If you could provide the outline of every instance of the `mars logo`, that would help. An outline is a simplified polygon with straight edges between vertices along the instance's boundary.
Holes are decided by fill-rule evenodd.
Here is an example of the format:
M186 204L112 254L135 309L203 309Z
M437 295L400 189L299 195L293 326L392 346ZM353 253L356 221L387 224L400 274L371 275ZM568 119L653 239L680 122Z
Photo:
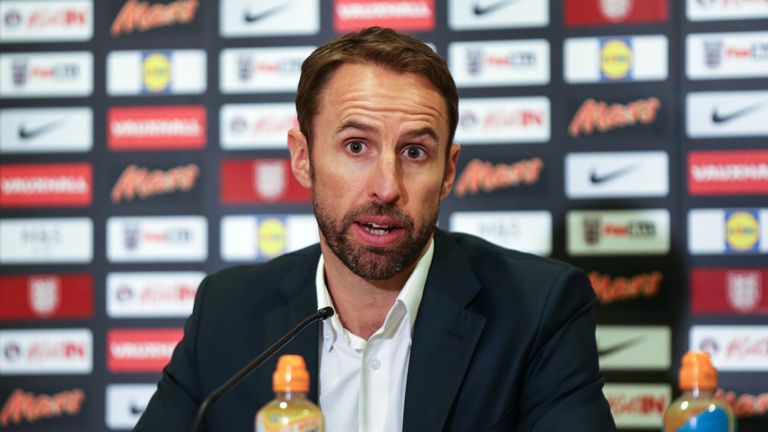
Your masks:
M112 24L110 32L113 37L132 33L137 30L143 32L157 28L181 24L187 24L193 21L199 5L197 0L180 0L168 3L156 3L151 5L147 2L143 2L135 0L129 0L122 8Z
M82 389L78 388L49 395L43 394L35 395L17 388L7 400L0 411L0 426L18 425L24 422L32 423L46 419L67 416L74 416L80 413L86 396Z
M761 273L758 271L731 271L726 273L727 298L729 303L737 312L746 313L753 311L761 302L762 292Z
M759 245L760 237L760 229L759 216L757 212L745 210L739 211L726 211L725 215L726 219L726 247L728 251L739 252L754 252Z
M631 78L630 74L633 66L633 52L631 46L631 40L627 38L615 39L601 39L600 44L601 74L604 79L611 80L619 80Z
M111 202L116 203L138 199L145 199L156 196L170 194L176 192L188 192L194 188L200 173L200 167L194 163L165 170L150 170L144 167L139 167L132 164L125 168L115 184L111 192Z
M568 129L569 136L576 138L581 134L590 135L596 130L600 132L607 132L615 129L642 124L651 124L655 122L661 106L660 100L654 96L625 104L614 103L609 105L605 102L592 99L585 100L572 119Z
M167 91L171 81L172 71L170 60L167 53L157 52L144 53L142 72L144 88L147 93L162 93Z
M50 316L56 312L61 303L61 282L58 276L36 276L29 279L29 298L30 304L33 310L38 316L45 317Z
M643 297L648 298L655 297L658 293L663 276L660 272L656 271L648 273L644 273L629 277L615 277L597 272L593 271L589 273L590 281L597 297L601 304L607 304L621 300L628 300Z
M481 191L486 192L492 192L499 189L527 185L533 185L539 181L544 164L540 158L532 158L509 164L494 164L477 159L471 160L464 169L456 184L455 195L461 197L470 194L476 194Z

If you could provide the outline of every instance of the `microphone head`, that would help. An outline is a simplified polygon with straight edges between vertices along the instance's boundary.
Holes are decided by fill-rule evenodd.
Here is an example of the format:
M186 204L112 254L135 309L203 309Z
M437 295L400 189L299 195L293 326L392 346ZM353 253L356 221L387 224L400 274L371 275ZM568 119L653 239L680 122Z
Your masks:
M333 316L335 312L333 308L329 306L322 308L317 311L317 314L320 320L324 320L329 318Z

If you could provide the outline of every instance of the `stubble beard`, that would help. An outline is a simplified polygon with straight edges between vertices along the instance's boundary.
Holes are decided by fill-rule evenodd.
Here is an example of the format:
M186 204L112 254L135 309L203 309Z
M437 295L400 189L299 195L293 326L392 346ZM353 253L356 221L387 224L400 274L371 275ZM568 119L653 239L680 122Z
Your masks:
M366 280L381 280L388 279L412 267L420 256L433 233L437 222L437 212L421 226L416 227L412 219L397 209L394 204L369 203L359 206L348 213L340 220L335 220L327 208L323 207L317 199L317 194L313 190L312 197L312 203L319 228L322 233L329 248L353 273ZM376 215L392 217L405 232L405 236L398 246L389 248L355 245L349 238L350 229L356 219L363 215L367 216Z

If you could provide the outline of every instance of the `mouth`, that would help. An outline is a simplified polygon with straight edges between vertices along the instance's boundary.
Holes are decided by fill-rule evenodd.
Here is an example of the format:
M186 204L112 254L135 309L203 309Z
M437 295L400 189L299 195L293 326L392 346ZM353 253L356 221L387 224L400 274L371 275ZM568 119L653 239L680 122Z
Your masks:
M377 215L370 215L361 217L354 221L355 230L357 237L362 243L372 247L392 247L399 243L403 238L406 231L405 227L394 218L389 216Z
M391 225L384 225L372 222L366 223L360 223L363 229L369 233L375 235L386 235L399 228Z

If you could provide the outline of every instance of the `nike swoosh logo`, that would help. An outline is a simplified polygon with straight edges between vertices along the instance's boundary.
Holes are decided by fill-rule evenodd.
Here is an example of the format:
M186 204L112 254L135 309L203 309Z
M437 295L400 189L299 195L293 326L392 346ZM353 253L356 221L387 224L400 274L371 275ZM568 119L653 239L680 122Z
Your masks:
M38 136L49 132L54 129L58 128L65 120L57 120L34 128L26 128L23 123L19 126L18 133L19 138L23 140L27 140L32 139Z
M621 342L605 348L598 348L598 356L603 357L625 349L635 345L639 344L643 338L641 335L637 337Z
M590 175L590 182L594 184L598 184L603 183L624 175L632 171L636 168L635 164L629 165L606 174L600 175L593 169Z
M737 118L748 114L755 111L760 108L761 108L764 103L761 102L738 110L724 115L719 112L718 107L713 110L711 118L713 123L718 124L728 122Z
M290 4L288 3L281 4L253 15L250 11L246 11L244 16L244 20L248 23L253 23L264 19L278 12Z
M476 2L473 11L475 15L480 16L493 12L504 7L517 1L518 0L501 0L494 3L483 6Z
M146 407L137 406L135 402L132 402L129 407L130 413L133 415L139 415L143 413L145 411Z

